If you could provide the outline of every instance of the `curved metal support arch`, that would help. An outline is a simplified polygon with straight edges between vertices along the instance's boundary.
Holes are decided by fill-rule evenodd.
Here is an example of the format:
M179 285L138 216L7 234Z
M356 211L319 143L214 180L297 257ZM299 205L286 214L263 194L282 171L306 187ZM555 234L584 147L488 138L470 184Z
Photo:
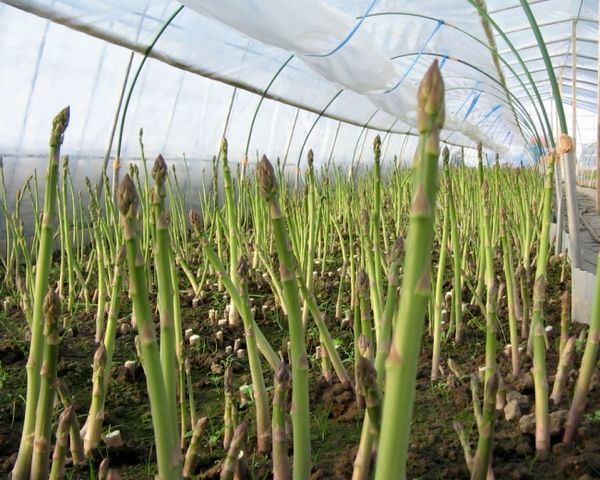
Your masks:
M390 133L392 129L395 125L400 119L396 118L391 124L390 126L385 133L383 138L382 140L382 144L386 143L386 139L390 138L391 140L391 133ZM382 156L382 165L384 160L387 153L387 150L389 146L389 140L388 142ZM409 127L409 132L405 133L405 138L409 135L410 129Z
M521 102L515 102L515 104L519 109L514 112L520 119L523 127L531 138L538 138L537 130L534 130L534 125L531 117ZM471 89L476 92L485 93L495 98L501 99L502 97L496 94L480 89L473 89L470 87L452 87L447 90L469 90ZM456 132L451 132L443 141L447 142ZM524 140L526 145L531 145L529 138L524 138ZM483 84L493 89L495 87L491 85Z
M520 120L523 122L523 126L527 128L530 135L533 135L532 126L534 125L533 120L527 111L522 103L519 101L515 103L519 110L515 110L515 115L518 115ZM482 89L470 87L452 87L447 89L447 91L458 90L470 90L486 94L490 96L498 99L502 99L502 97L494 93ZM496 89L493 85L484 84L489 87Z
M319 121L325 113L326 111L331 105L339 96L345 89L341 89L335 94L319 114L311 126L309 130L306 135L301 147L298 158L297 167L299 168L302 156L303 151L305 147L309 137Z
M522 120L524 125L527 129L529 134L533 136L533 133L530 126L531 118L528 119L522 116L521 112L518 112ZM451 146L458 146L448 141L457 132L451 132L445 139L441 139L442 142ZM382 143L386 141L387 136L390 134L391 130L394 126L400 119L396 119L390 126L387 131L383 138ZM463 89L467 90L470 88L466 87L452 87L447 90ZM478 91L483 92L498 98L503 98L483 90L475 90ZM491 88L497 89L497 87L493 85L488 85L484 83L484 85L488 86ZM465 148L473 149L476 147L467 146L459 145ZM529 140L525 139L526 146L530 144ZM520 101L518 105L520 108L524 108ZM409 130L405 135L412 135ZM458 78L466 78L464 77L455 77Z
M324 115L327 110L335 100L344 90L344 89L338 91L319 114L313 123L304 140L298 156L298 167L299 167L304 149L312 132L316 126L318 122ZM529 120L526 125L530 127L529 130L531 135L541 139L535 127L535 124L521 102L509 92L514 101L519 105ZM447 60L457 61L474 69L489 78L503 89L499 81L479 68L459 58L448 56ZM356 153L356 149L362 135L364 129L368 128L368 124L374 116L380 110L379 107L362 127L361 133L354 150L353 159ZM408 56L415 55L418 53L410 53L396 56L391 58L391 60ZM423 55L445 57L445 55L423 52L420 53ZM396 119L386 133L386 135L390 133L392 128L399 119ZM408 135L417 135L415 134L411 134L410 131L405 133Z
M445 91L462 90L469 90L480 93L484 93L491 97L501 100L504 97L498 95L494 92L490 92L482 89L470 87L451 87ZM519 119L523 122L526 123L528 128L529 128L532 121L531 117L528 116L528 112L519 110L514 112L514 115L518 115ZM519 108L524 108L522 105L518 105ZM514 126L514 121L510 123Z
M545 135L552 137L552 130L543 128L545 127L537 107L528 89L520 77L506 60L499 54L497 55L500 60L519 82L528 96L535 110L542 129ZM417 14L405 12L380 12L369 14L368 17L386 16L405 16L425 19L431 21L438 22L442 19L422 14ZM464 34L487 49L494 55L492 47L467 31L451 23L444 21L444 25ZM548 127L547 117L543 103L539 97L539 93L527 68L519 56L520 65L528 74L528 78L534 89L537 93L538 100ZM504 93L508 95L509 90L505 87L502 87ZM490 18L490 23L496 28L500 28L493 22ZM472 4L473 0L467 0ZM452 58L450 55L446 58ZM518 53L514 52L518 57ZM508 44L509 41L505 39Z
M132 95L134 89L140 74L151 52L156 44L168 27L177 16L185 7L182 5L177 8L165 22L156 34L152 41L145 50L142 60L135 73L124 104L121 118L117 148L117 153L116 157L120 158L125 121L129 105Z
M502 87L499 81L489 74L480 68L468 62L457 57L449 57L446 59L457 62L467 66L477 71L494 82ZM427 52L423 52L422 55L437 57L444 57L444 55L435 53ZM409 56L414 55L414 53L410 53L408 54L404 54L392 57L392 60ZM508 92L511 97L514 101L519 101L512 92ZM537 137L540 138L536 128L534 124L531 124L535 132Z
M356 157L356 154L359 143L363 133L368 129L368 126L370 122L374 117L381 109L377 108L375 111L369 118L365 123L361 129L356 142L355 145L352 157L351 165L353 168L354 164L354 161ZM366 136L365 139L366 141Z
M269 90L279 75L295 56L293 53L279 68L276 72L263 92L254 113L251 123L247 139L245 151L245 156L248 156L249 147L254 127L259 111L264 100Z

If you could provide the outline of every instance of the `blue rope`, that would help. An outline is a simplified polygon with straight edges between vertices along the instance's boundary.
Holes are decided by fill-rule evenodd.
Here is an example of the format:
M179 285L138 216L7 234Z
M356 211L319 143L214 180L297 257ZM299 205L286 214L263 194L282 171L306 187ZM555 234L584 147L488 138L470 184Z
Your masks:
M500 121L501 115L502 114L498 114L492 123L488 128L485 133L486 133L486 135L491 131L498 122L499 119Z
M332 55L338 51L350 41L350 40L358 30L366 18L374 7L378 0L372 0L364 14L362 15L357 23L339 45L329 52L324 54L311 54L305 55L311 57L326 57Z
M479 124L483 123L489 116L503 106L501 104L497 104L488 111L482 118L479 122Z
M481 96L481 92L479 92L474 98L465 115L464 116L463 120L466 120L467 118L472 112L474 108L478 102Z
M491 134L493 137L497 137L499 133L502 129L503 126L504 128L504 124L505 123L501 122L497 124L497 125L493 130L491 133Z
M413 60L411 64L407 70L395 85L383 93L387 94L395 90L403 82L419 60L428 44L432 39L444 23L444 19L439 19L434 30L430 34L421 48Z
M478 87L480 83L479 79L478 81L476 81L472 91L465 97L465 99L458 109L454 112L455 115L459 114L458 113L462 108L475 92L475 91Z
M439 70L441 71L443 68L448 58L448 55L444 55L439 65Z

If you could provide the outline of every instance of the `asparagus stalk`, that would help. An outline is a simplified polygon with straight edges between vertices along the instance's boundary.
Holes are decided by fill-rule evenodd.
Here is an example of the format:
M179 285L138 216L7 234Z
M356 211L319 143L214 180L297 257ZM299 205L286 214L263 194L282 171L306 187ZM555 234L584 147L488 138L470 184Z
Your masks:
M99 348L96 350L93 361L93 379L92 400L90 410L91 414L87 423L87 429L84 440L84 450L86 455L90 456L95 448L97 448L100 442L104 417L103 401L105 397L107 368L107 354L105 345L101 343Z
M236 465L238 461L238 457L242 450L245 437L248 425L247 422L242 422L236 428L231 442L224 462L222 468L220 476L220 480L232 480L236 469Z
M237 408L235 401L235 390L233 386L233 377L231 367L226 367L224 375L224 426L223 449L228 450L230 446L236 426L237 426L234 422L236 415L233 413Z
M43 303L48 288L52 255L52 244L54 233L54 223L56 212L59 156L64 133L68 125L70 112L68 107L60 112L54 119L50 139L50 151L44 197L44 209L37 257L30 345L29 356L27 364L27 389L24 424L16 462L12 474L12 480L28 480L30 475L30 469L33 446L33 436L36 423L36 415L40 386L40 365L44 344L42 329L44 318Z
M174 434L173 423L176 423L176 412L170 409L162 371L150 306L147 282L146 265L140 249L137 214L138 200L134 184L127 173L119 186L117 197L126 249L126 253L130 282L129 290L132 300L142 355L142 363L146 377L155 437L159 479L166 480L181 478L181 454L178 443L178 439Z
M585 348L571 404L563 437L563 443L572 443L578 426L586 406L591 378L595 368L598 350L600 334L600 260L599 258L596 276L596 286L593 310Z
M567 343L569 336L569 311L570 307L569 294L568 290L564 290L566 291L561 295L561 321L560 326L561 330L560 334L559 355L561 358Z
M238 244L236 206L234 195L234 189L228 162L228 144L224 137L221 146L221 156L223 172L223 181L224 185L228 232L227 239L229 243L229 273L234 283L237 283L236 272L239 259L239 248ZM240 323L239 314L232 300L229 307L229 325L237 325Z
M359 298L360 311L361 317L361 323L360 334L364 336L368 340L369 344L373 345L372 328L368 296L368 293L370 289L370 284L368 276L365 270L361 269L358 274L357 281L357 290ZM369 355L372 360L372 349L370 349Z
M80 426L74 411L69 426L69 447L70 447L73 464L77 465L85 463L86 459L83 447L83 443L80 432ZM71 407L75 408L72 402L72 397L65 382L58 377L55 383L57 392L65 409Z
M246 345L252 381L252 385L256 414L257 451L263 454L267 454L271 449L271 430L270 426L271 422L268 404L268 398L253 326L253 321L248 322L244 321ZM248 270L249 266L245 257L241 256L238 263L237 276L240 282L239 292L247 312L242 316L247 319L254 320L249 310L249 304L247 288L248 279L249 275Z
M507 222L505 212L501 213L501 224L500 233L503 252L503 267L506 284L508 309L512 367L512 374L515 378L519 375L520 369L519 342L516 311L516 286L512 260L512 252L509 243L507 233Z
M452 249L453 267L453 308L451 308L451 316L454 320L455 340L458 345L462 342L462 270L461 266L462 260L455 199L454 197L451 173L450 167L445 168L447 181L446 181L448 210L450 221L450 237Z
M190 414L190 421L191 425L196 425L197 421L197 416L194 397L192 379L191 371L191 367L189 357L186 357L184 363L186 382L187 391Z
M352 480L363 480L368 478L372 455L372 450L373 442L379 432L381 424L381 414L382 394L378 382L376 370L370 360L363 356L360 356L357 368L357 389L365 400L366 412L364 419L360 442L353 468ZM361 335L362 341L367 339Z
M153 165L152 174L154 186L150 196L155 231L154 254L158 284L158 304L160 320L160 361L167 399L167 406L170 412L177 412L176 397L176 389L178 365L176 361L175 342L174 282L172 276L172 263L169 233L169 222L168 213L165 206L165 191L164 186L168 173L168 168L162 155L158 155ZM176 421L170 425L173 431L173 437L180 438Z
M53 408L56 388L55 384L57 372L60 339L58 321L61 309L60 299L55 289L49 289L44 302L44 308L45 322L44 333L46 340L44 347L44 358L40 373L41 379L35 429L34 444L31 467L31 479L37 479L47 478L49 473L49 456L51 441L51 429Z
M568 373L575 351L576 337L572 336L568 340L560 355L559 363L557 367L557 370L554 381L553 388L550 398L553 402L555 406L561 402L562 394L568 379Z
M110 469L109 466L109 460L110 459L107 458L103 459L99 466L98 473L98 480L107 480L108 473Z
M406 463L415 390L417 361L421 344L421 337L425 313L430 292L430 262L433 233L435 199L437 192L437 165L439 153L439 132L444 122L444 86L437 62L433 62L419 87L418 96L417 124L420 136L416 164L414 192L407 242L405 269L401 298L396 319L396 329L386 365L386 396L383 407L382 424L379 440L379 453L375 474L376 480L395 478L402 480L406 479Z
M277 196L278 189L273 168L266 156L263 156L258 167L261 194L266 201L270 208L270 215L273 233L278 253L281 281L288 320L291 345L292 383L292 408L291 412L293 427L294 452L293 467L293 480L304 480L309 477L311 468L310 432L309 423L308 372L308 362L305 343L305 333L302 323L299 293L295 273L296 260L291 250L282 213Z
M449 202L446 200L444 207L442 237L439 247L439 258L437 268L437 274L434 299L433 326L433 348L432 357L431 380L436 382L439 377L439 368L441 344L442 324L442 292L444 277L450 220L449 209ZM446 147L443 152L444 168L448 170L448 150Z
M55 447L52 459L52 463L49 480L59 480L64 478L65 474L65 462L66 452L68 448L68 441L69 431L71 424L72 417L74 416L74 410L72 406L65 408L61 414L58 423Z
M208 421L208 417L203 417L198 420L194 426L191 441L185 456L185 460L184 464L183 473L184 478L189 478L193 476L199 461L200 439L206 427Z
M478 426L479 436L476 453L473 459L471 480L485 480L488 476L488 471L490 468L490 464L492 449L492 440L494 424L495 409L496 403L495 401L499 383L498 375L495 371L487 380L485 385L483 409L481 417L481 421Z
M388 284L380 334L375 358L375 366L380 387L383 387L385 370L385 361L389 352L392 330L393 320L397 305L398 298L397 291L399 283L398 274L399 267L404 249L404 242L403 237L399 236L394 243L389 253L388 270Z
M372 223L371 234L372 255L373 259L373 277L375 284L370 288L371 302L373 306L375 331L377 341L379 341L383 309L383 294L382 290L383 286L382 259L380 241L382 226L381 218L382 214L381 187L381 140L378 134L373 141L374 159L373 169L374 173L374 201L371 219Z
M542 223L536 269L536 280L534 285L532 325L533 335L533 368L535 399L536 431L536 450L547 453L550 449L550 439L548 397L548 385L546 369L546 347L542 313L546 287L546 275L549 247L549 232L552 202L554 162L554 154L547 157L543 200Z
M289 370L286 364L282 361L276 371L274 378L273 412L272 419L272 433L273 441L272 446L273 476L274 480L292 480L290 461L287 452L287 439L285 423L285 417L287 409L286 395L289 388L290 377Z
M102 349L105 353L105 364L100 373L94 368L93 375L93 389L92 400L86 423L84 427L86 443L86 453L90 454L93 449L97 448L99 444L102 424L104 413L104 405L106 397L112 364L117 325L117 321L120 308L120 298L122 286L123 269L123 265L125 258L125 248L123 247L118 251L115 263L113 277L113 282L108 317L104 334L103 339ZM71 437L71 443L73 443L73 431ZM101 380L103 384L99 383Z
M377 373L371 361L365 357L361 357L359 364L359 370L358 374L359 386L365 399L365 403L369 419L369 423L371 431L374 435L378 435L381 425L381 414L382 394L377 381Z

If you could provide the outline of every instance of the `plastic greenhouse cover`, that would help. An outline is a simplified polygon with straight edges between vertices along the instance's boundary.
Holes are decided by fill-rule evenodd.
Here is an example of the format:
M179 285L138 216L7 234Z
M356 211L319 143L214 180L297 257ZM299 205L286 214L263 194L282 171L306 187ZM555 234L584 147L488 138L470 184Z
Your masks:
M443 139L455 144L472 146L476 140L505 155L521 153L526 143L543 131L531 103L532 90L516 57L502 37L494 33L509 94L501 83L481 20L471 1L351 0L183 0L185 6L160 37L143 72L134 93L126 125L123 157L138 155L137 130L144 126L144 144L148 150L210 159L225 128L235 155L252 157L258 148L295 164L309 146L319 150L322 161L359 159L377 130L387 137L390 152L402 152L405 132L414 133L417 85L433 58L439 59L446 85L447 117ZM128 49L142 53L168 19L182 4L171 0L4 0L8 4L54 22L50 23L8 7L0 7L0 45L2 85L0 92L0 153L37 154L45 149L47 126L53 112L65 103L79 102L67 140L77 155L103 156L129 57ZM596 76L589 68L597 68L597 2L590 0L533 0L529 2L542 31L556 70L562 71L565 97L570 96L572 20L577 19L578 100L581 108L596 108ZM486 5L492 19L503 29L526 63L544 99L552 93L540 52L518 0L489 0ZM260 97L265 96L251 136L250 130ZM92 38L56 24L62 24L102 40Z

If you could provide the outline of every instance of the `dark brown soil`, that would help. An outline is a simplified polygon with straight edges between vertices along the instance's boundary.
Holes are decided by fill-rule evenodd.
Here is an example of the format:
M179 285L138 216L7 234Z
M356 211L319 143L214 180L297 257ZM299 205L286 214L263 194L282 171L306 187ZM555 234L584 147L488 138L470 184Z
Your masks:
M450 339L441 347L446 376L439 382L431 383L431 341L425 331L418 375L408 465L409 479L470 479L453 423L456 419L463 424L474 447L477 440L468 377L484 363L484 332L480 327L483 322L478 307L470 307L465 315L466 328L464 343L456 346ZM182 303L184 328L192 328L204 340L189 353L193 372L193 383L198 415L210 418L204 437L198 478L218 478L220 463L224 457L222 446L223 372L225 365L233 365L236 385L251 383L246 361L234 359L223 351L244 335L241 328L224 330L224 345L219 345L215 338L216 326L209 321L208 310L215 307L222 314L225 303L222 292L209 291L197 307L192 307L190 296L184 296ZM600 479L600 381L590 394L586 415L574 446L560 444L560 433L552 438L552 454L546 458L536 458L533 435L520 434L517 422L507 422L502 412L497 412L493 466L497 479ZM152 479L155 472L152 426L143 369L138 365L133 376L122 367L126 360L136 360L134 335L118 333L114 361L106 404L105 428L120 429L126 445L118 450L100 449L90 464L96 469L100 460L108 455L112 466L126 479ZM319 334L311 325L307 333L311 370L311 434L313 458L313 479L350 479L364 415L358 408L354 393L334 381L328 384L320 377L318 361L314 354ZM18 307L12 306L8 313L0 312L0 475L5 475L11 470L20 438L26 388L26 323ZM78 419L83 425L89 407L92 375L91 360L96 347L93 341L94 315L79 308L73 320L73 333L66 334L61 345L59 376L66 381L75 397ZM273 299L264 283L255 283L250 290L257 306L257 322L276 350L286 345L286 319L280 311L272 308ZM353 376L352 331L333 319L336 289L331 287L333 279L317 283L333 336L340 345L342 359ZM548 371L552 381L557 363L555 344L558 340L561 292L566 287L557 281L560 266L554 264L549 275L545 322L554 327L555 335L548 338L554 344L548 351ZM524 354L521 377L513 379L510 374L510 361L500 350L497 361L508 390L516 390L530 397L530 406L534 404L529 360ZM249 470L253 478L270 478L268 459L255 457L249 441ZM506 309L504 305L500 310L499 350L507 343ZM87 467L68 468L69 479L92 479ZM452 358L466 376L458 378L451 374L445 364L448 357ZM567 408L575 380L573 375L561 405L551 407L551 411ZM239 418L253 417L253 407L240 403ZM123 295L122 319L129 320L130 305ZM272 374L265 364L265 379L270 385ZM583 326L573 325L571 334L577 334Z

